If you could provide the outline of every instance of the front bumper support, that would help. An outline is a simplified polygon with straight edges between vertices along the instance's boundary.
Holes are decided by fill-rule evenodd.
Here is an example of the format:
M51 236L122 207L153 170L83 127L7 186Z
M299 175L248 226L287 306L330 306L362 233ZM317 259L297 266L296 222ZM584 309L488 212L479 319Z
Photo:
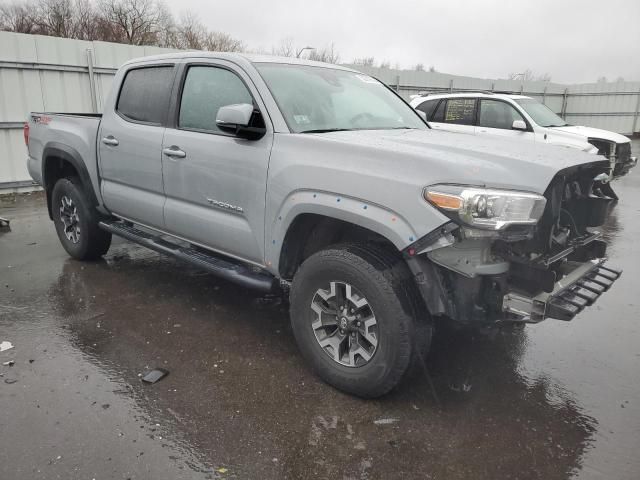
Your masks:
M548 318L553 318L567 321L571 320L586 307L592 305L620 276L622 271L603 266L605 259L599 259L586 262L567 262L565 275L556 283L552 293L543 292L533 296L517 292L508 292L503 298L503 311L515 320L532 323L536 323Z

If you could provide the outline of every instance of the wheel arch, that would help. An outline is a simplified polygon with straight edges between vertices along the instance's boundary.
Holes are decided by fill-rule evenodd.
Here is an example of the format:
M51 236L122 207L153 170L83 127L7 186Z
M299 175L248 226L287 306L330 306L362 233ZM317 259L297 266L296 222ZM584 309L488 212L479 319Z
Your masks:
M92 185L91 178L87 168L80 154L73 148L57 142L50 142L44 147L42 155L42 184L45 190L49 217L52 218L51 194L56 182L61 178L72 176L77 176L80 180L81 184L80 186L86 194L91 206L98 206L98 201Z
M398 253L415 240L415 233L403 217L383 207L356 199L325 193L298 192L285 203L274 223L271 243L267 258L282 279L290 279L304 259L322 248L330 245L347 241L360 241L381 243L385 248ZM310 197L314 203L298 198L299 196Z

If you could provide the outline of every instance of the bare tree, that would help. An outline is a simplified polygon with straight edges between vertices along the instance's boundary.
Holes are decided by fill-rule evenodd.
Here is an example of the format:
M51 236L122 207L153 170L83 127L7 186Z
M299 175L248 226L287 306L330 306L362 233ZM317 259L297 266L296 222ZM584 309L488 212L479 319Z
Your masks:
M430 65L428 71L432 73L438 72L437 71L434 65Z
M415 71L423 71L425 70L424 65L425 64L419 63L415 65L414 68Z
M391 67L391 62L388 60L383 60L385 61L381 61L379 68L388 69L392 68Z
M311 51L309 55L309 59L311 60L328 63L337 64L340 60L340 56L338 52L337 52L333 43L321 49L315 49Z
M178 37L177 42L174 46L178 48L203 50L207 35L207 29L197 18L193 12L187 12L182 15L180 22L177 27Z
M371 67L375 65L375 61L374 57L363 57L361 58L355 58L352 63L355 65L367 66Z
M105 20L113 26L114 36L121 37L121 42L135 45L152 45L157 44L164 21L168 14L163 4L155 0L102 0L100 4L101 12Z
M101 40L99 27L100 17L95 5L89 0L75 0L74 7L74 37L83 40Z
M35 22L37 33L50 36L72 38L76 38L75 13L75 9L72 0L39 0L35 9Z
M297 52L296 51L293 40L290 36L281 40L277 46L272 47L271 51L273 55L281 56L286 57L295 57Z
M523 72L519 73L510 73L508 77L511 80L533 81L540 81L547 82L551 81L551 74L547 73L536 75L532 70L527 68Z
M245 44L240 40L234 38L227 33L215 31L212 31L207 33L204 45L206 50L221 52L237 52L245 50Z
M34 7L31 2L26 2L22 3L16 2L9 3L0 5L0 30L9 31L19 33L34 33L36 27L35 25L33 11Z

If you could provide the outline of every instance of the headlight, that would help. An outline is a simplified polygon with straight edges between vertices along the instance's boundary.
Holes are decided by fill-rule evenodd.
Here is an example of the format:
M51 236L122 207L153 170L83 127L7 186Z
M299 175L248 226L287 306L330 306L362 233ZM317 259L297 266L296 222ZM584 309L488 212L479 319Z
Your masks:
M546 199L540 195L524 192L488 189L450 185L437 185L432 187L427 187L424 191L424 197L427 201L440 209L447 215L472 227L491 230L498 230L503 229L510 225L535 225L542 215L546 204Z

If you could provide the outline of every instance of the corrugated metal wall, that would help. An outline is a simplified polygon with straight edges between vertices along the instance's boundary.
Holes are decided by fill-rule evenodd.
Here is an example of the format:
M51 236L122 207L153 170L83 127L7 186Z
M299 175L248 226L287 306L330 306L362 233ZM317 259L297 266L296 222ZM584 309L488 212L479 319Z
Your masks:
M26 167L26 150L23 139L22 126L30 111L94 112L89 71L89 54L92 58L95 95L95 111L100 113L110 89L113 76L120 65L133 58L175 51L153 47L140 47L102 42L90 42L77 40L0 32L0 190L15 190L31 182Z
M26 152L22 135L22 125L30 111L91 112L100 112L110 89L113 75L121 64L133 58L174 51L155 47L140 47L102 42L95 42L0 32L0 191L19 188L31 184L26 167ZM564 85L553 83L482 79L419 71L396 70L353 66L397 88L404 98L425 90L439 90L450 91L471 90L522 91L543 101L553 110L564 115L570 123L594 126L626 134L640 130L638 111L640 104L640 82L599 83L578 85ZM89 58L93 65L93 97L89 71Z

